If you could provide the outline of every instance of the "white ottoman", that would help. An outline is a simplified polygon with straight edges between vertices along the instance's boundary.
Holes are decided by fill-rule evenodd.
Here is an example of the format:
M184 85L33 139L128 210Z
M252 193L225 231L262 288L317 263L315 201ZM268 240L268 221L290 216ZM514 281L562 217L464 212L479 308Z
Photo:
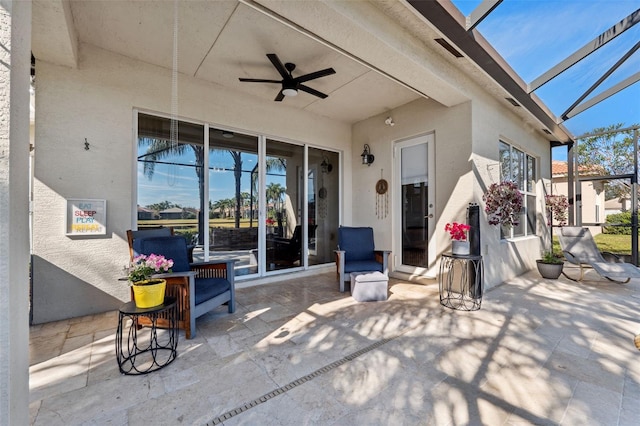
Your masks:
M384 274L380 272L354 272L350 274L351 282L351 294L354 299L359 302L368 301L382 301L387 300L388 288L388 277Z

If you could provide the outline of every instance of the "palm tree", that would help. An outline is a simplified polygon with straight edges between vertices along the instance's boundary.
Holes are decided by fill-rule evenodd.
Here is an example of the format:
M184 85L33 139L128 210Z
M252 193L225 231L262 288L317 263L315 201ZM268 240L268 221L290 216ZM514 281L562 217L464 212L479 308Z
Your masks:
M278 158L274 157L270 157L266 159L266 173L279 172L286 172L286 159ZM253 205L255 198L254 194L258 194L257 188L258 172L258 166L257 163L251 172L251 185L250 202L251 204L250 209L251 213L250 220L250 227L253 227Z
M140 137L138 142L139 146L147 145L147 151L138 157L138 161L144 162L143 174L151 180L154 174L156 164L162 160L170 156L182 156L188 148L193 151L195 159L195 170L198 181L200 207L198 215L198 227L199 231L198 235L198 244L203 244L204 239L202 230L204 230L204 209L205 205L204 188L204 147L199 145L184 143L173 144L171 140L163 138ZM177 163L173 162L169 165L177 165Z

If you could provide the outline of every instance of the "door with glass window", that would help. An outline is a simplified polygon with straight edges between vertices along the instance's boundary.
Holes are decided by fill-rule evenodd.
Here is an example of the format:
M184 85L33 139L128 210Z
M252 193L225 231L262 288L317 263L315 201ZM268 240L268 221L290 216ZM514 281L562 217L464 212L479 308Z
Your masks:
M434 140L433 135L425 135L396 143L395 148L396 192L400 198L396 204L396 222L395 243L396 269L407 272L414 272L418 270L426 270L433 263L435 250L431 247L434 224L434 194L433 163L434 159L433 150Z

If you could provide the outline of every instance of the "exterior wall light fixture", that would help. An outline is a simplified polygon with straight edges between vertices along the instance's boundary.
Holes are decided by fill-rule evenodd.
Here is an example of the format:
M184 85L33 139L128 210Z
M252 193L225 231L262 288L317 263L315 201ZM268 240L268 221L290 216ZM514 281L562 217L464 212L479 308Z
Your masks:
M368 144L364 144L364 150L362 154L361 153L362 160L362 164L370 166L374 161L375 157L370 152L370 148Z

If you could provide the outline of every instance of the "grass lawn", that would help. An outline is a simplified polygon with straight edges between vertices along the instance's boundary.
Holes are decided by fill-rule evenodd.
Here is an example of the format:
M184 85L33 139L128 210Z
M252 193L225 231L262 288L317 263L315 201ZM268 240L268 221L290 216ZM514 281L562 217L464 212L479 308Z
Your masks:
M602 252L606 251L618 254L631 254L631 235L606 234L602 233L593 237L598 247ZM554 237L553 245L554 251L561 252L561 248L559 243L557 237Z

